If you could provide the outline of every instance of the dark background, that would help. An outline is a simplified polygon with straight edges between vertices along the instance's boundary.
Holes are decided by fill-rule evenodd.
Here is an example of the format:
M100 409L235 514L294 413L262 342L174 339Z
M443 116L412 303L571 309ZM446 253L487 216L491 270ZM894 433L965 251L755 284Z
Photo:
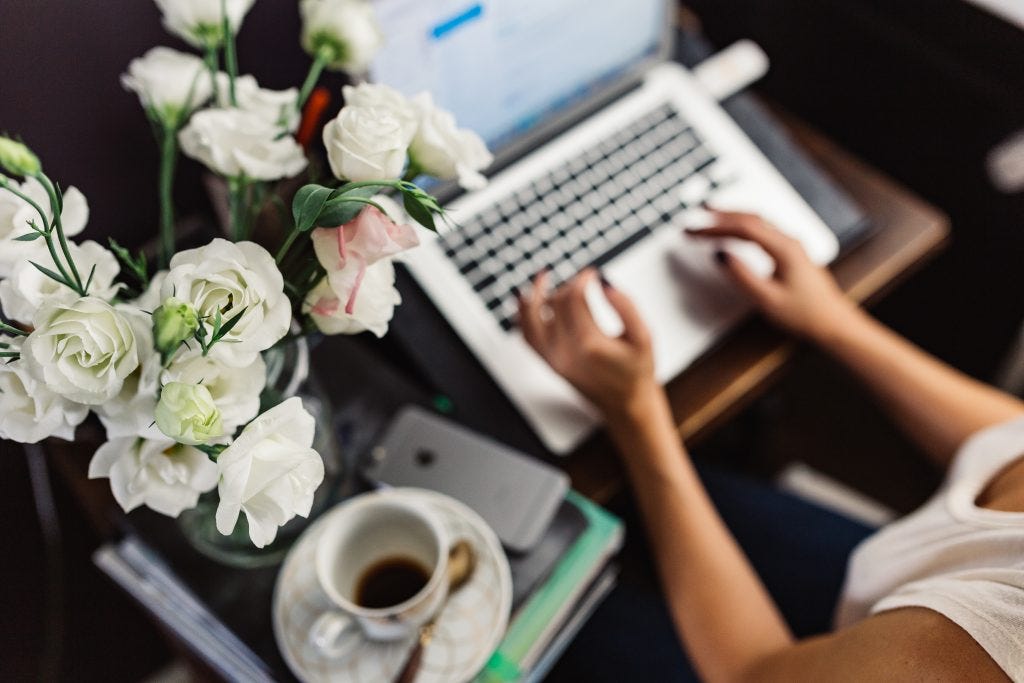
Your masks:
M877 307L875 312L885 321L943 359L983 379L991 379L1024 316L1024 196L999 194L984 175L984 159L991 147L1024 126L1024 33L959 0L696 0L690 4L699 13L711 38L721 46L741 37L753 38L769 52L773 69L757 91L796 114L949 213L954 225L952 246ZM156 233L156 149L135 95L124 91L118 80L130 60L157 44L186 47L163 32L155 5L140 1L3 0L0 4L0 130L20 136L39 154L52 177L83 190L93 211L85 238L114 238L136 247ZM934 474L912 462L913 453L847 379L811 355L783 384L717 440L724 450L753 433L757 448L748 455L750 469L764 470L764 462L801 457L905 511L934 484ZM66 622L62 680L137 680L170 657L162 639L126 599L94 571L87 557L98 541L76 512L70 495L55 482L63 530ZM25 460L14 445L0 441L0 506L6 550L1 579L0 676L5 680L36 680L44 640L45 564ZM240 71L253 73L266 88L298 85L309 63L298 45L299 22L294 2L260 0L246 19L239 41ZM182 213L207 212L195 164L184 162L176 193ZM872 450L861 460L856 448Z

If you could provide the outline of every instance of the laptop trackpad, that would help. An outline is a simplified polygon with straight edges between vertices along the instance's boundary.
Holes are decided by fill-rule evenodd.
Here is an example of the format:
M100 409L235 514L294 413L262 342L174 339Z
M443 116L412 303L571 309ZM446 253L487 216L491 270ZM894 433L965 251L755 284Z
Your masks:
M714 246L682 235L680 230L664 227L601 268L606 278L616 287L631 297L651 331L654 342L656 374L664 382L675 376L711 344L720 332L737 320L749 309L749 304L714 260Z

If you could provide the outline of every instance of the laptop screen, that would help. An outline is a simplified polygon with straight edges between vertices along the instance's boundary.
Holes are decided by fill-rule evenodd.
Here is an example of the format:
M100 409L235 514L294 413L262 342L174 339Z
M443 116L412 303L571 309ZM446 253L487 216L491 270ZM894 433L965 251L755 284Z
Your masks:
M373 5L387 42L371 66L370 75L373 81L385 83L410 96L427 89L440 105L453 112L460 126L477 131L494 151L534 128L553 119L657 52L665 30L666 0L375 0Z

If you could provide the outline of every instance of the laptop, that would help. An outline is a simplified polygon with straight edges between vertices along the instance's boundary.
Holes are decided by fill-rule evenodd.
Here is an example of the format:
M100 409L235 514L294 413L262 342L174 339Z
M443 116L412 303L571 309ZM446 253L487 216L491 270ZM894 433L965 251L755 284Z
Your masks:
M375 0L374 8L388 42L371 67L370 77L409 94L427 90L464 125L481 133L497 157L487 187L444 202L457 226L406 254L404 263L424 291L552 453L569 454L599 424L598 412L527 345L516 325L518 295L541 269L550 270L555 286L593 265L615 286L633 299L652 331L657 378L664 383L686 368L750 310L749 304L715 264L713 252L722 247L767 277L773 262L756 246L738 242L714 244L683 237L681 228L701 220L701 204L759 213L801 242L815 263L831 263L840 249L833 233L685 68L668 60L672 47L672 2L665 0ZM599 325L611 335L622 325L596 287L587 299ZM449 188L434 188L443 199Z

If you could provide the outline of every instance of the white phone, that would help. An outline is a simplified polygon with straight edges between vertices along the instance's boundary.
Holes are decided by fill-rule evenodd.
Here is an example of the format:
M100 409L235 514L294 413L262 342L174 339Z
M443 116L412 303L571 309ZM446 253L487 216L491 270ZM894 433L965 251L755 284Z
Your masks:
M388 427L378 446L371 451L371 461L362 473L373 483L398 487L410 486L435 490L461 501L479 514L494 530L506 549L518 553L528 552L540 539L549 526L569 487L569 479L564 473L531 457L446 419L415 406L404 408Z

